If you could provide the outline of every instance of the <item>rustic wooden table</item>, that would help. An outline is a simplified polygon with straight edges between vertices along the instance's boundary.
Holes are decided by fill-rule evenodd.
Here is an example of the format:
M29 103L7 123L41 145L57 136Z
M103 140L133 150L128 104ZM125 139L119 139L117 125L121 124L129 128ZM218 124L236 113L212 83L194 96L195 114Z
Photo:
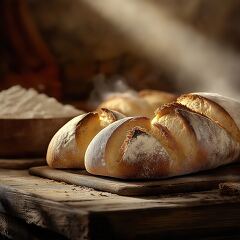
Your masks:
M203 239L240 239L240 198L236 196L221 196L217 190L204 192L140 197L126 197L77 186L62 183L29 175L27 170L12 170L0 169L0 231L2 235L16 239L68 239L161 239Z

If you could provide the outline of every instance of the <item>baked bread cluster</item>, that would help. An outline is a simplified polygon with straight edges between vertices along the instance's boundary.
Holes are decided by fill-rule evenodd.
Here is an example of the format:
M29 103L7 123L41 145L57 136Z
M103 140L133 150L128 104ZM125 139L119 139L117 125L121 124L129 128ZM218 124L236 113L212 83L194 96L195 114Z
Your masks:
M103 109L98 112L85 114L73 119L62 128L53 138L48 148L47 159L48 163L51 167L62 168L85 168L89 173L97 175L114 177L124 179L146 179L163 178L191 173L218 167L238 160L240 153L240 102L220 95L208 93L193 93L183 95L177 98L174 102L166 104L156 110L153 118L143 116L125 117L121 114L111 110ZM75 136L68 141L68 136Z

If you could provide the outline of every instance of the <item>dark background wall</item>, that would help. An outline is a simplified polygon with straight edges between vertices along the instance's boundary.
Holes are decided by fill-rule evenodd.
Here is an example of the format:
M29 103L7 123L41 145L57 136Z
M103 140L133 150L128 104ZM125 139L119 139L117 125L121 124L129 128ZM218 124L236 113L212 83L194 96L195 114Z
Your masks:
M1 18L0 73L1 80L0 85L2 89L17 83L27 87L32 86L39 90L60 98L69 99L86 99L93 87L92 81L97 74L102 73L109 77L117 75L123 77L130 86L136 89L151 88L172 91L178 91L174 75L163 66L157 66L148 60L138 52L126 38L122 36L121 32L80 0L53 0L49 1L37 0L1 0ZM240 1L234 0L223 1L213 0L150 0L158 9L165 8L175 18L194 29L211 40L229 48L238 54L240 47Z

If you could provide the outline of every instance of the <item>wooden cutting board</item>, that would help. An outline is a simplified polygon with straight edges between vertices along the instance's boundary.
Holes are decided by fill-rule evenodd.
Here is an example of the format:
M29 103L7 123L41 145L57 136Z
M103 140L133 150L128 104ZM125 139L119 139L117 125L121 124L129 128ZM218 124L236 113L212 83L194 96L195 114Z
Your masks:
M225 182L229 182L240 181L240 164L236 164L228 166L222 167L214 170L206 171L201 173L167 179L162 180L140 181L128 181L115 179L113 178L101 177L88 174L85 170L59 170L50 168L46 166L38 167L34 167L29 169L30 174L35 175L46 178L71 184L88 187L97 190L104 191L117 194L126 196L143 195L152 195L161 194L189 192L194 191L202 191L214 189L217 189L219 184Z

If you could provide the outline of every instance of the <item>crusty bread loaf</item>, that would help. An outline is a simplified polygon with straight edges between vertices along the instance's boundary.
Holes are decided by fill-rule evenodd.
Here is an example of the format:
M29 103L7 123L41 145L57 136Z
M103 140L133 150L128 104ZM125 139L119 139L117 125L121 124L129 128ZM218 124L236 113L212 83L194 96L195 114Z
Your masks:
M154 116L154 112L157 108L162 106L163 104L168 103L173 101L177 98L176 95L165 92L154 90L143 90L138 93L139 94L134 95L126 94L125 93L116 95L109 98L105 101L100 104L99 108L106 108L114 110L122 113L127 116L145 116L151 118Z
M222 127L230 133L236 140L240 141L240 117L239 102L233 99L228 98L217 94L201 93L195 93L191 94L184 95L178 98L177 102L191 109L196 112L204 115L216 122Z
M105 108L117 111L125 115L126 116L145 116L149 117L153 116L154 112L149 104L143 99L139 98L140 97L133 95L134 96L122 94L124 95L117 95L110 98L100 104L98 108Z
M151 90L147 89L139 92L138 95L143 99L152 107L153 111L153 112L158 108L165 104L175 101L177 98L178 97L174 94L162 91L155 90Z
M217 167L237 160L240 154L239 125L240 103L234 100L219 95L202 93L196 93L194 94L187 94L178 98L175 103L168 104L157 110L155 116L152 120L145 117L130 117L119 120L111 124L96 135L88 146L85 156L85 166L88 172L93 174L126 179L129 178L157 178L174 176L186 174Z
M126 117L120 113L106 109L99 109L99 112L90 112L76 117L71 120L62 127L54 136L50 142L48 147L47 154L47 162L50 167L57 168L84 168L84 157L87 147L91 141L94 136L101 130L107 126L115 121L124 117Z

